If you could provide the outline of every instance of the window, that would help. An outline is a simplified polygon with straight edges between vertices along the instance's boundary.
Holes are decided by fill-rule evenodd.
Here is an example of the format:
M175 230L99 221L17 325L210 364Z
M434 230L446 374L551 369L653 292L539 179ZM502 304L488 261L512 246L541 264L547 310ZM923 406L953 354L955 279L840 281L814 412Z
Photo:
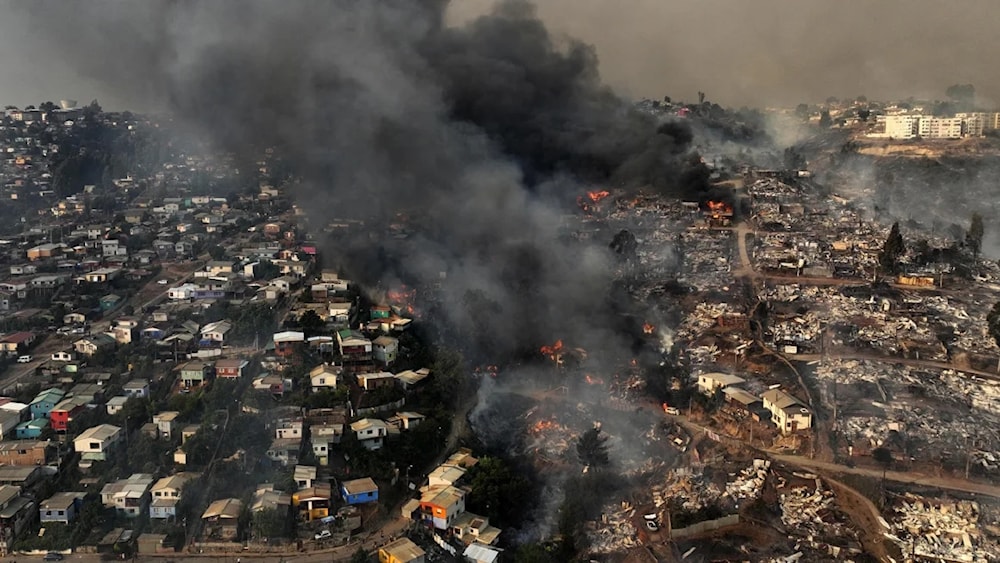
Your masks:
M59 516L63 516L65 515L65 511L63 510L59 510L58 513Z
M99 450L101 446L99 442L90 442L88 447L92 450Z
M46 511L46 516L52 516L52 512L53 511L50 510Z

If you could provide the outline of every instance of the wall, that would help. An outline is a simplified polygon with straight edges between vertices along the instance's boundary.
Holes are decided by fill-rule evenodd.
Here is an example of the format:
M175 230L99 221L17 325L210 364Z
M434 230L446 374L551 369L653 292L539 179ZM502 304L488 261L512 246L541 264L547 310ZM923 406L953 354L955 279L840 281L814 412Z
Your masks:
M705 521L683 528L671 530L671 539L681 539L726 527L738 525L740 521L739 515L730 515L718 519Z

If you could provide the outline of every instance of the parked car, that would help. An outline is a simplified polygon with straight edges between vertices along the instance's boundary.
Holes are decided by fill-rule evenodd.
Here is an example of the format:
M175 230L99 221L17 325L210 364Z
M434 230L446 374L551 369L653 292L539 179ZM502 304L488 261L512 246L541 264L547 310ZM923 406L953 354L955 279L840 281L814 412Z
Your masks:
M48 552L43 559L45 561L61 561L65 558L63 555L57 552Z
M17 363L30 363L33 359L31 355L22 355L17 358Z
M169 283L167 279L161 279L156 282L156 283L160 285L166 285Z
M314 540L318 540L317 541L329 538L333 535L332 534L329 530L322 530L314 535Z

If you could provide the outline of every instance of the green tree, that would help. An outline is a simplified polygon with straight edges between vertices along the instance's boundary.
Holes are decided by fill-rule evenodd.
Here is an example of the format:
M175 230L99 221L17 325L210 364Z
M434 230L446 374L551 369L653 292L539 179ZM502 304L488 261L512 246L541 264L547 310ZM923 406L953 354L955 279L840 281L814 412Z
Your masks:
M350 563L371 563L374 561L374 557L371 554L364 550L362 546L359 546L350 559Z
M299 324L303 331L308 336L313 336L323 331L326 322L313 310L309 309L299 317Z
M501 527L515 525L523 514L530 497L531 486L527 479L515 473L506 462L499 458L491 456L485 456L469 470L468 479L472 490L469 494L468 505L472 511L486 515Z
M583 433L578 440L576 448L578 457L581 463L587 466L596 468L606 466L610 463L607 442L607 436L603 435L599 427L594 427Z
M897 271L899 259L905 252L905 244L901 235L898 222L892 224L889 234L878 257L879 263L884 272L893 273Z
M251 525L255 538L259 539L268 538L266 539L288 537L291 520L286 509L270 508L254 513L251 518Z
M222 246L218 245L210 245L207 250L212 260L219 261L224 260L226 256L226 251Z
M981 250L984 233L983 217L978 213L973 213L971 217L970 227L966 233L965 240L966 245L972 250L974 257L977 261Z

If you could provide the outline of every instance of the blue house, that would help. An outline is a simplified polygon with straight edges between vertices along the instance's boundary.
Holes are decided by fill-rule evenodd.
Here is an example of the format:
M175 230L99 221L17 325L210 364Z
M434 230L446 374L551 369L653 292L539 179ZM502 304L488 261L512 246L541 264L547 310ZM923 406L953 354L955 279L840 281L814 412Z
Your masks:
M50 424L49 420L44 418L39 418L18 424L15 428L15 438L19 440L32 439L36 439L40 438L42 433Z
M47 523L60 523L67 524L72 523L81 508L85 494L80 492L57 492L47 499L41 502L39 506L39 512L40 520L43 525Z
M122 298L119 296L114 294L110 294L104 296L99 299L100 311L105 312L115 308L122 302Z
M30 413L32 419L38 419L43 418L47 420L52 410L57 404L63 400L65 392L56 388L51 388L42 391L35 397L29 405Z
M371 478L362 478L348 481L343 481L340 488L343 499L349 505L361 504L378 501L378 487Z

